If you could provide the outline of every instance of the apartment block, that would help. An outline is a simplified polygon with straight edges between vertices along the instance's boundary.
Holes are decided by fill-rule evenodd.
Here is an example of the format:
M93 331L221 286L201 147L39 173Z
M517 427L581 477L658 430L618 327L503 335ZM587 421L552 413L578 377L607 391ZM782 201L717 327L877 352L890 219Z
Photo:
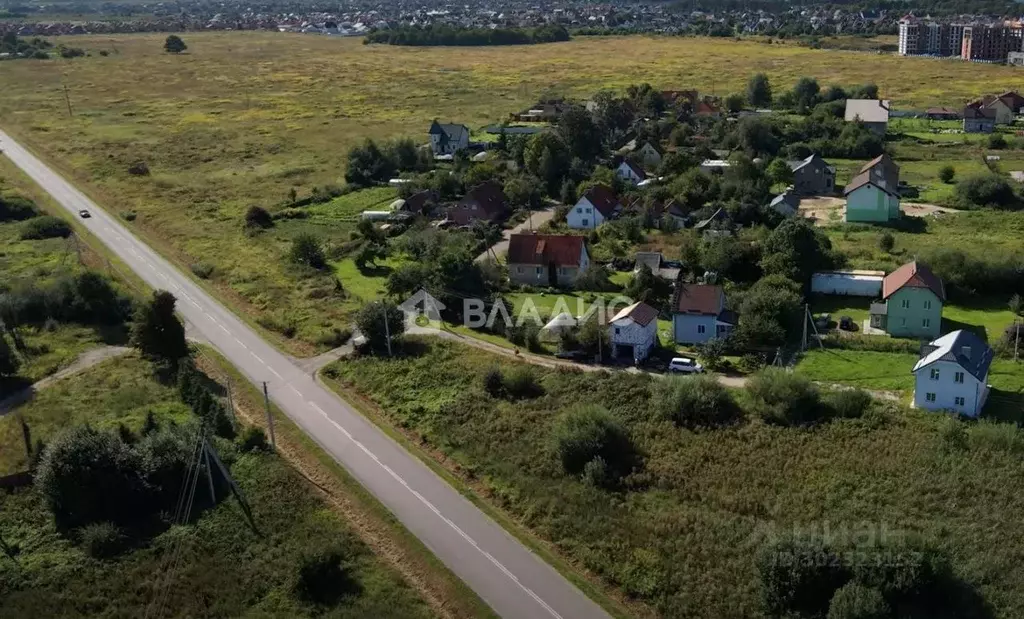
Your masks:
M1018 21L1010 21L987 24L978 23L964 24L946 24L918 19L911 15L899 20L899 41L898 50L900 55L958 56L965 60L979 62L1002 62L1007 60L1011 52L1018 52L1024 50L1024 26Z

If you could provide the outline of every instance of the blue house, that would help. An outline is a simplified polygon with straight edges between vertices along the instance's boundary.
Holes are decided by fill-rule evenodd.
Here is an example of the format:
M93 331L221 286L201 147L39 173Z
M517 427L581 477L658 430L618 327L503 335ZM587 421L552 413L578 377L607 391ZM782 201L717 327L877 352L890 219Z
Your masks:
M978 417L985 403L989 390L987 379L994 352L984 341L972 332L964 330L957 330L938 338L923 347L921 357L912 369L915 376L914 406L919 408L955 412L971 417Z
M675 294L673 306L673 339L678 344L696 344L703 343L714 337L726 337L736 325L736 316L725 308L725 295L722 286L710 284L679 284Z

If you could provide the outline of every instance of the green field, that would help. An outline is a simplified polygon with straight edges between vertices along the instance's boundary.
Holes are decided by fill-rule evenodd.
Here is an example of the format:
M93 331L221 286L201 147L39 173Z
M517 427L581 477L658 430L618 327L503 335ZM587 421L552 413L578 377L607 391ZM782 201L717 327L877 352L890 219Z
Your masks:
M619 373L582 373L532 368L545 393L534 399L508 401L489 397L483 390L483 375L491 367L511 368L515 361L452 343L422 339L414 356L387 359L367 357L335 363L329 370L342 385L353 387L380 407L385 418L425 442L427 455L438 449L449 467L461 472L484 497L617 590L646 604L663 617L760 616L754 554L770 532L850 528L866 523L925 538L953 557L957 574L979 590L1000 617L1024 613L1024 580L1010 566L1016 563L1016 546L1006 541L1024 533L1013 514L1024 506L1012 482L1024 472L1018 448L993 440L990 424L974 425L894 406L860 420L838 420L813 429L776 428L749 418L733 428L692 432L652 416L649 391L657 378ZM552 450L553 425L560 412L580 401L604 405L625 424L645 457L643 472L630 477L622 491L611 493L563 475ZM968 435L967 451L950 451L945 445L948 423L958 424ZM999 425L998 432L1014 433L1020 446L1020 429Z
M901 107L953 105L992 89L1012 87L1023 82L1011 68L843 51L819 51L793 44L673 37L582 37L567 43L514 48L516 62L509 63L507 49L419 48L361 44L361 40L248 32L188 34L189 53L173 57L162 52L163 35L82 36L74 44L94 52L109 50L111 55L62 60L5 63L0 79L0 124L66 173L114 214L134 210L139 216L129 225L184 268L199 263L215 267L208 285L232 305L270 329L287 349L302 354L313 352L333 329L346 327L352 307L322 294L332 283L329 277L304 277L285 264L288 241L298 230L314 230L333 242L350 234L353 212L385 200L384 191L370 199L344 197L305 220L287 220L268 233L250 237L242 232L242 214L251 203L278 209L294 187L301 198L316 186L341 185L347 149L367 136L377 139L406 135L423 139L431 118L463 122L478 130L548 94L587 97L600 88L620 89L643 80L665 89L692 88L723 94L741 91L749 74L764 70L780 91L804 75L817 76L823 84L876 82L885 96ZM150 176L131 176L126 169L138 160L148 163ZM62 92L66 83L74 115L69 118Z

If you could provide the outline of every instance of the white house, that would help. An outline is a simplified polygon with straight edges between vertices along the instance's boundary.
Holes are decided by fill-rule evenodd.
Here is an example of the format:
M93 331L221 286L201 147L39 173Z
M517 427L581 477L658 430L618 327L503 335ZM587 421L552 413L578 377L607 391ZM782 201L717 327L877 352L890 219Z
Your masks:
M615 171L616 176L626 182L635 185L646 179L646 174L640 166L627 160L623 160Z
M637 302L621 310L611 319L609 327L609 341L611 345L613 359L617 359L627 354L631 355L634 364L644 361L657 342L657 322L658 310L642 302Z
M604 222L613 218L621 212L622 207L613 190L605 185L599 184L588 189L569 212L566 218L568 227L572 229L595 229Z
M922 355L913 368L915 377L914 406L925 409L956 412L971 417L978 417L990 392L987 380L990 367L994 354L991 348L973 332L958 329L927 344L922 350Z
M469 128L460 124L442 124L434 120L428 130L432 152L436 156L452 155L457 152L468 148L470 132Z
M702 344L713 338L723 338L729 335L737 323L736 315L725 307L726 299L722 286L709 284L683 284L677 286L673 302L673 338L676 343L685 344Z
M884 136L886 131L890 113L890 100L864 99L847 99L846 104L844 118L846 122L859 122L878 135Z
M644 166L649 169L656 169L661 165L662 159L662 154L659 148L647 140L637 151L638 155L640 156Z

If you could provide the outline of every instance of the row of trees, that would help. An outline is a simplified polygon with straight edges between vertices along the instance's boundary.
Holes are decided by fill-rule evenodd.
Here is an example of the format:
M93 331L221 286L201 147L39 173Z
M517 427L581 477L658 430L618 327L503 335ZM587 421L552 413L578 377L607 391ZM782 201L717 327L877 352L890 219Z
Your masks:
M532 44L565 41L570 39L569 32L561 25L548 25L530 29L484 28L462 28L445 25L430 25L425 27L415 26L405 26L373 31L364 38L364 43L371 44L380 43L394 45L417 46L484 46Z

